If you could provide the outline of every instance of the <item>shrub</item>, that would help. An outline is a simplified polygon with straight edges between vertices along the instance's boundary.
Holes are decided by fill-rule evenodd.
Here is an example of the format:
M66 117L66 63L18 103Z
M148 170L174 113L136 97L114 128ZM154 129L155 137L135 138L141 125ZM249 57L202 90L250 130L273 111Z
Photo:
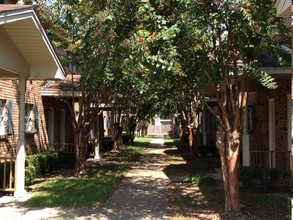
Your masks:
M29 155L26 160L27 160L27 166L34 166L36 170L36 175L44 175L45 173L52 172L52 171L57 169L58 165L58 153L56 152L45 152L41 153L38 153L33 155Z
M279 172L277 169L273 168L255 167L253 167L241 166L239 172L240 179L244 186L248 187L258 185L256 184L264 185L269 188L275 185L277 181L279 178Z
M65 168L63 167L69 168L73 168L75 164L75 153L73 152L58 152L59 168Z
M130 135L123 135L121 136L122 140L123 145L124 144L128 144L130 141Z
M32 184L34 180L37 176L44 175L45 173L49 173L62 167L68 167L72 168L74 167L75 159L75 153L71 152L42 152L44 153L39 153L32 155L27 156L26 158L25 179L25 185L27 186Z
M209 155L214 157L219 155L217 147L214 145L200 145L198 146L199 152L200 153L202 157L206 157L209 156Z
M102 152L111 151L113 149L114 145L114 141L111 140L111 138L103 138L101 141L101 146L100 151Z
M36 169L35 167L30 165L29 167L28 165L25 169L25 185L27 186L31 185L36 177Z
M200 174L193 176L191 174L191 176L184 179L184 183L185 182L189 184L204 185L216 185L217 181L212 177L207 175L208 174Z
M291 201L293 198L292 197L288 197L288 213L287 218L288 220L292 220L292 201Z

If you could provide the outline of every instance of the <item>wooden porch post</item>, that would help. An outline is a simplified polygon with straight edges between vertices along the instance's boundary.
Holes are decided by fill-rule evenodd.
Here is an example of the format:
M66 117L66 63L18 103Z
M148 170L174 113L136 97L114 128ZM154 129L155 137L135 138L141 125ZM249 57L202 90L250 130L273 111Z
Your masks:
M19 80L19 134L17 146L16 168L15 175L15 189L14 196L17 197L22 197L26 195L25 186L25 101L26 81L26 77L22 75L20 75Z

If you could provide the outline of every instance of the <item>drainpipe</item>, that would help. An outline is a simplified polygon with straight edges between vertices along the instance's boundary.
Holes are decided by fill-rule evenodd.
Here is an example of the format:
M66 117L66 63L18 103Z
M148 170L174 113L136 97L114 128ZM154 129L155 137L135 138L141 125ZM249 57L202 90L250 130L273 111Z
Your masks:
M17 197L22 197L26 196L25 185L25 101L26 81L26 77L21 74L19 78L19 134L17 146L17 153L15 169L15 189L14 196Z

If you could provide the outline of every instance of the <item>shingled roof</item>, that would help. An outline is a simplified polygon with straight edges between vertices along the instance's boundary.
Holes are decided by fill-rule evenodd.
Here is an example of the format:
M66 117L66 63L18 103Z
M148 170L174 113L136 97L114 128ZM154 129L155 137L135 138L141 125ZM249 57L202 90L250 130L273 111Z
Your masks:
M0 4L0 13L3 13L7 11L18 10L25 8L28 8L33 7L35 6L29 5L23 5L7 4Z

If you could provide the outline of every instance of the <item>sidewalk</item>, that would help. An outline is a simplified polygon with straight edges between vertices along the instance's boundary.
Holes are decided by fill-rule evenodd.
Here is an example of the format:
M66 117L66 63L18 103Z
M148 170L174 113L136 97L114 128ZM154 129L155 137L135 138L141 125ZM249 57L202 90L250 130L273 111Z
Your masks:
M164 149L159 146L163 143L163 138L159 136L152 140L152 142L142 155L140 161L130 169L123 181L103 208L70 208L66 209L58 208L32 208L22 207L21 203L25 198L21 200L15 198L11 196L6 196L0 197L0 219L14 220L18 219L22 220L57 219L89 219L130 220L150 220L154 219L158 220L163 219L168 219L167 214L168 203L167 192L167 185L169 181L167 177L163 172L164 164Z

